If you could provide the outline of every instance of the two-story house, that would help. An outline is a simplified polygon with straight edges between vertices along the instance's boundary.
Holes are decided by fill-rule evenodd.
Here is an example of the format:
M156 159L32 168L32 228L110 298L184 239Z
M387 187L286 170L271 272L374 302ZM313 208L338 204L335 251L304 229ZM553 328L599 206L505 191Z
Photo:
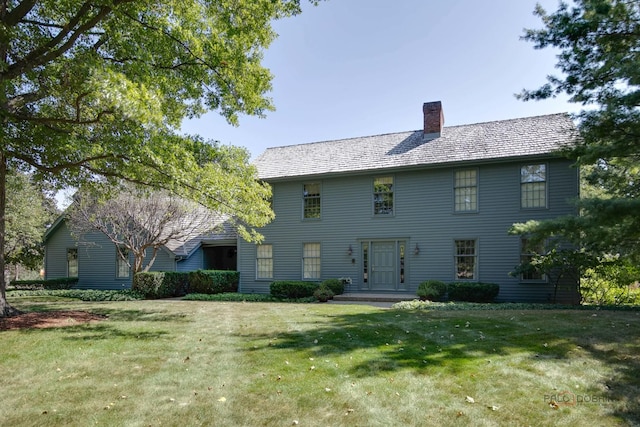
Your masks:
M499 301L551 301L554 290L550 279L542 275L530 274L514 277L509 274L529 253L525 240L507 232L513 223L550 218L577 212L571 201L579 196L578 169L556 152L576 139L575 127L569 115L558 114L449 127L444 127L444 117L440 101L423 104L424 124L422 130L270 148L255 160L260 178L272 185L275 220L260 230L265 239L259 244L238 241L238 269L241 273L240 292L267 293L273 280L301 280L318 281L329 278L351 278L346 292L415 294L419 283L426 280L492 282L500 285ZM561 288L557 296L558 301L575 302L579 299L576 283Z

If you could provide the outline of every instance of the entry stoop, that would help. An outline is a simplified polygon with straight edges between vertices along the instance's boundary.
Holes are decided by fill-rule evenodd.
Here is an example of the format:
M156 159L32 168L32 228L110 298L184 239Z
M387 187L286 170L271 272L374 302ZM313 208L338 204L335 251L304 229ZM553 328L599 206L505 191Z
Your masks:
M379 293L344 293L346 294L334 295L333 300L337 302L341 301L348 302L392 302L392 303L404 301L409 301L419 298L413 294L387 293L389 294Z

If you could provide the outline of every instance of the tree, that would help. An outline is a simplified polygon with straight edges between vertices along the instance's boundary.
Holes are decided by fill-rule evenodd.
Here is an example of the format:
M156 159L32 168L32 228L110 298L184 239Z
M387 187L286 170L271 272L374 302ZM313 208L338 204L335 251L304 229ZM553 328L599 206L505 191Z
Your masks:
M16 172L10 172L7 177L6 235L5 239L4 256L8 267L13 267L16 276L19 266L33 270L42 268L43 254L42 236L48 225L52 223L58 213L53 198L27 174Z
M264 95L271 89L271 73L261 65L262 52L276 36L271 26L272 20L299 14L301 0L242 0L219 2L200 0L0 0L0 270L4 269L4 253L7 169L33 172L37 177L58 187L71 186L79 188L101 176L109 180L125 180L166 190L234 217L242 237L253 240L260 235L254 229L268 223L273 215L269 205L270 189L256 180L255 170L247 164L247 154L239 151L228 155L219 146L195 137L182 136L178 130L182 120L212 110L219 111L231 124L238 124L238 114L262 115L273 108L271 100ZM0 317L16 313L6 302L6 285L3 278L0 282Z
M149 271L153 264L160 249L172 241L184 242L201 234L212 230L221 217L198 205L164 191L154 191L125 184L123 188L107 191L108 197L92 192L81 192L67 212L69 228L76 237L85 244L93 243L84 239L87 234L98 231L114 243L121 259L127 263L134 274L143 271ZM129 253L133 254L133 266L129 260Z
M581 216L556 218L552 220L515 225L511 232L531 235L533 240L541 241L552 236L561 236L571 242L590 260L586 266L591 267L596 260L614 259L618 262L638 265L640 256L640 2L625 0L577 0L572 8L562 2L556 12L549 14L538 5L534 13L542 19L544 29L526 30L523 38L534 43L536 48L554 47L560 49L557 66L563 74L563 77L549 76L547 84L536 90L522 92L519 96L525 100L549 98L562 93L568 94L571 101L582 104L585 108L577 116L580 139L565 152L585 172L584 178L593 188L577 202Z

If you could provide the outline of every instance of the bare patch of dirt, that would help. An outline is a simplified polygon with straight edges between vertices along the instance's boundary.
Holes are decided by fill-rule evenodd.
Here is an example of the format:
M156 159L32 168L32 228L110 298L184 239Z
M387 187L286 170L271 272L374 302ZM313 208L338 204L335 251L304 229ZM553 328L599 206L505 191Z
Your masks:
M106 316L96 314L83 311L50 311L46 312L31 312L7 318L0 318L0 330L30 329L31 328L48 328L72 326L93 322L105 320Z

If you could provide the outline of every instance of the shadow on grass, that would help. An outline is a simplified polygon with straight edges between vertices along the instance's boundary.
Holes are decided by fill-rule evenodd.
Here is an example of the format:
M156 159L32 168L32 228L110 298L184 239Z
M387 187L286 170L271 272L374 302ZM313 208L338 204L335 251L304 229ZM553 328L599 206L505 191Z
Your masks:
M355 377L369 377L409 369L419 375L440 372L455 374L480 369L488 364L494 356L517 356L523 361L514 368L537 373L534 361L569 361L575 356L574 351L586 352L590 358L610 366L616 376L599 385L603 398L616 402L616 415L635 424L640 422L640 338L640 317L637 313L609 312L596 315L575 311L488 313L397 311L383 312L331 315L309 320L300 329L276 334L244 335L257 344L250 351L289 349L302 351L315 358L342 357L359 350L361 361L352 366L349 373Z
M65 340L74 341L91 341L117 339L132 340L157 340L169 335L169 331L159 330L150 331L144 330L124 330L112 325L101 323L102 324L83 325L66 327L62 330L66 333Z

